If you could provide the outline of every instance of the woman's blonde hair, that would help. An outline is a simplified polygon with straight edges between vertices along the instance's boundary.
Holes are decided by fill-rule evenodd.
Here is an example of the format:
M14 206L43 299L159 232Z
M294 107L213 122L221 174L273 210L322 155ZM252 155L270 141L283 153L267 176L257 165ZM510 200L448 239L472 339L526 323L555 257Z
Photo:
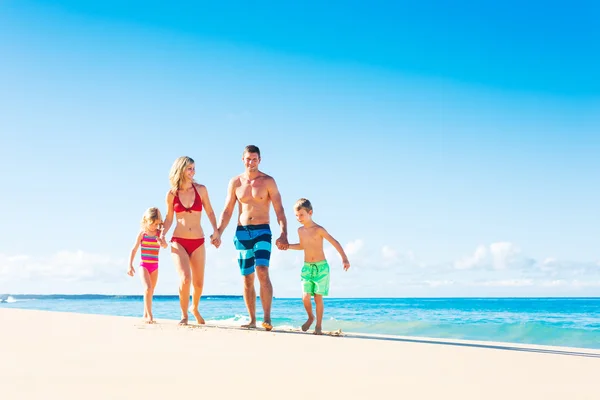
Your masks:
M147 209L143 215L141 222L141 227L142 229L146 229L155 222L159 220L162 225L162 219L161 214L158 208L156 207L152 207Z
M183 178L183 173L188 166L195 163L193 159L187 156L183 156L176 159L171 168L169 178L171 186L171 190L173 194L177 194L177 190L180 188Z

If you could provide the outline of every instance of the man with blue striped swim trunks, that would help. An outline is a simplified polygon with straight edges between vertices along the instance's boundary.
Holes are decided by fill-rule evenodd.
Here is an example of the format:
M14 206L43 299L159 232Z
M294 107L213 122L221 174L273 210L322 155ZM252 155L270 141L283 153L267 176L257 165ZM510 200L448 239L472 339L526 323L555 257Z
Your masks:
M238 224L234 239L235 248L238 252L238 263L244 284L244 298L250 319L249 323L241 326L247 328L256 328L256 294L254 283L256 274L260 285L260 297L264 314L262 326L267 330L272 330L270 310L272 304L273 290L269 275L269 267L272 237L269 223L270 207L272 203L282 233L276 241L276 246L281 250L287 250L288 246L287 233L287 223L280 195L275 180L270 176L258 170L258 166L261 160L259 147L250 144L244 150L242 159L245 167L245 172L231 179L229 183L225 207L221 215L218 231L221 236L232 216L236 203L239 211ZM218 237L210 242L218 248L222 242Z

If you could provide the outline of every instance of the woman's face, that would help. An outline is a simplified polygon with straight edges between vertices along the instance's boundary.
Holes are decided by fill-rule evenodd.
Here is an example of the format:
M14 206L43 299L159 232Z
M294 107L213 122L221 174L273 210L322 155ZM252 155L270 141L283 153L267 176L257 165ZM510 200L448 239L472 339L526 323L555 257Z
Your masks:
M190 181L194 179L193 178L195 174L195 164L191 163L193 164L189 164L184 170L184 177L188 180Z

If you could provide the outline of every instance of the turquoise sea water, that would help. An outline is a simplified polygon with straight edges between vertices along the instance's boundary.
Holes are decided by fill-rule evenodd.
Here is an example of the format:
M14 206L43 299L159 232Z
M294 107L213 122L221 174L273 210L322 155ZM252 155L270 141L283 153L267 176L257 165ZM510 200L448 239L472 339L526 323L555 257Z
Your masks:
M360 333L492 341L563 346L600 349L600 298L356 298L325 298L324 329ZM64 295L0 295L0 308L18 308L122 316L142 316L142 296ZM207 322L223 325L239 325L248 321L244 302L241 296L206 296L201 299L201 313ZM301 299L275 298L273 305L272 315L275 328L298 328L306 319ZM180 316L178 296L155 296L153 309L155 318L178 320ZM257 301L258 319L261 320L260 301Z

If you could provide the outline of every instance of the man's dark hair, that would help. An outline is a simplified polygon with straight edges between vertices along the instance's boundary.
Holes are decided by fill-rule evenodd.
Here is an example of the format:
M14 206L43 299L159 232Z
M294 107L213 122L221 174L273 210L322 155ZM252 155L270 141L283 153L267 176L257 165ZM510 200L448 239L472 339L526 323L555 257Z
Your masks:
M257 146L253 145L247 145L244 150L244 153L242 154L249 153L254 153L258 154L259 158L261 157L260 153L260 149Z

